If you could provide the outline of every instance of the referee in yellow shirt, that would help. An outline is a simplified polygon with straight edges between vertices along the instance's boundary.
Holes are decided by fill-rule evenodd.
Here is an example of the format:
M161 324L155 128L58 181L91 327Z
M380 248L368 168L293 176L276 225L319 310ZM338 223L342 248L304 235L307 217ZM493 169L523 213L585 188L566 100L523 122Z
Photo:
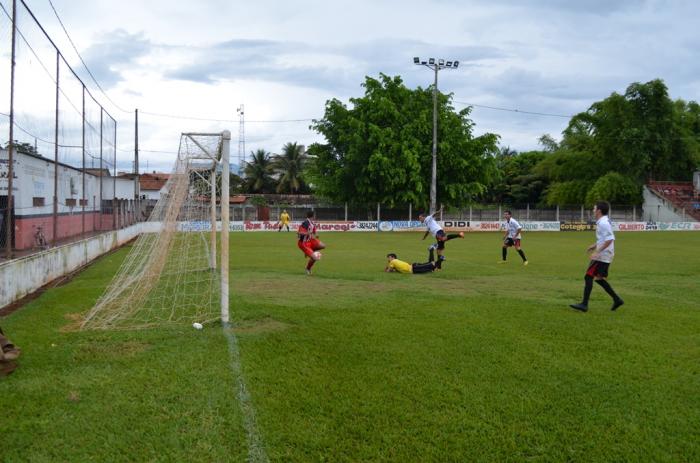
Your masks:
M422 263L416 263L410 264L398 259L396 254L390 252L387 256L388 262L384 272L396 272L406 274L413 274L434 272L436 267L434 262Z

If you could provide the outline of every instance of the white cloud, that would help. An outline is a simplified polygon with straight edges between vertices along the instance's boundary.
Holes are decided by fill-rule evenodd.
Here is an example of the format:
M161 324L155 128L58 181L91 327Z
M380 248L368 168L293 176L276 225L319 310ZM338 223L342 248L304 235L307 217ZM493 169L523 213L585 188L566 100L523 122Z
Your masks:
M141 148L158 151L176 151L180 131L230 129L234 135L233 153L235 158L238 128L236 106L245 103L247 120L276 120L321 117L326 99L360 95L364 75L400 74L409 86L426 86L433 82L429 71L413 65L412 56L431 56L458 59L463 63L459 70L440 73L440 89L454 94L457 101L546 113L573 114L615 91L622 92L630 82L664 78L674 99L699 100L700 90L697 20L700 6L692 1L635 0L607 1L530 0L458 1L454 0L316 1L281 2L266 0L249 3L214 0L191 2L116 0L84 2L53 1L82 54L109 96L130 113L121 113L101 96L83 70L48 6L38 1L35 13L73 65L119 123L118 145L128 151L133 144L133 107L143 111L235 120L225 124L141 116ZM558 136L568 120L477 108L472 113L477 133L490 132L501 134L501 143L521 150L534 148L542 132ZM246 123L247 151L263 148L275 152L288 140L308 144L320 138L308 129L309 122L277 123ZM44 78L24 75L25 83L39 79L23 102L25 115L38 110L34 127L44 135L52 132L45 124L52 106L50 83ZM141 165L167 169L173 159L167 154L143 152ZM7 58L0 60L0 113L7 110ZM7 53L7 26L0 17L0 57ZM132 155L120 151L120 167L129 168Z

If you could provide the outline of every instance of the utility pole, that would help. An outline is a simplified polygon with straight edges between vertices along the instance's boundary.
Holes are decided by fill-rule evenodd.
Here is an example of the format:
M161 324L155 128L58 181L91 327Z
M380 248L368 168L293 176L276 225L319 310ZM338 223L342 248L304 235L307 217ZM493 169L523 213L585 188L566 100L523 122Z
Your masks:
M437 140L438 110L437 98L438 90L438 72L442 69L457 69L459 65L459 61L446 61L442 59L429 58L428 61L421 61L419 57L414 57L414 64L424 66L434 71L433 102L433 132L432 155L431 185L430 188L430 202L429 213L432 214L436 212L437 194Z
M244 105L242 104L237 108L237 112L239 116L239 132L238 155L238 174L241 175L243 171L245 162L245 128Z

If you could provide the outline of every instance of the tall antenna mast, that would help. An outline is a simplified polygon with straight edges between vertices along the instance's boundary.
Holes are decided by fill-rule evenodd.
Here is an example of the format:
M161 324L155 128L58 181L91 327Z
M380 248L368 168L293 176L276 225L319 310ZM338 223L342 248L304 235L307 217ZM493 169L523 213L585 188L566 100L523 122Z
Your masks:
M241 175L243 171L245 162L245 130L244 105L242 104L237 108L237 112L239 116L239 131L238 154L238 174Z

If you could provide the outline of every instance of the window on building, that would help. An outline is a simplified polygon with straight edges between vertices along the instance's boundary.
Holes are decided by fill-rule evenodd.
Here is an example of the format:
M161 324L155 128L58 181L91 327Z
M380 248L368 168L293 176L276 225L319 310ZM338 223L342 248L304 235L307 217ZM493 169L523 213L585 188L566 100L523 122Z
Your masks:
M88 206L89 204L88 205L88 200L86 199L80 199L79 202L80 206Z
M45 198L43 197L33 197L33 206L36 207L41 207L45 205Z
M65 205L71 207L75 207L76 205L76 199L74 198L66 198L65 203Z

